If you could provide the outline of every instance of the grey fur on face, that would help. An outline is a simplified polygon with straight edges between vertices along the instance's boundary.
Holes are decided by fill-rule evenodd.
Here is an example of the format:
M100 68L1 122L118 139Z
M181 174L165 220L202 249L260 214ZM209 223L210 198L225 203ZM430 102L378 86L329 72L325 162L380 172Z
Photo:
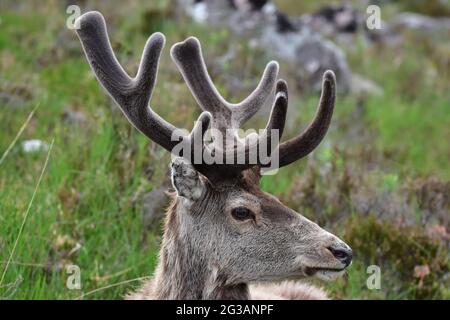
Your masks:
M206 299L231 297L238 298L251 298L252 291L255 296L270 296L270 292L259 292L274 286L259 285L251 288L248 284L305 278L313 274L328 281L343 274L346 264L335 258L328 248L333 247L349 248L340 239L322 229L317 225L285 206L272 195L262 192L258 187L259 177L256 169L246 170L236 185L216 188L203 179L187 161L177 157L172 164L172 180L177 193L175 204L167 211L166 230L163 243L163 254L154 279L145 287L153 293L155 298L201 298ZM317 289L306 290L302 285L284 285L287 296L325 298L325 294ZM246 207L252 212L252 217L241 221L234 218L231 212L236 208ZM198 290L179 290L186 285ZM130 297L137 298L144 293L140 291ZM296 293L292 290L304 290Z

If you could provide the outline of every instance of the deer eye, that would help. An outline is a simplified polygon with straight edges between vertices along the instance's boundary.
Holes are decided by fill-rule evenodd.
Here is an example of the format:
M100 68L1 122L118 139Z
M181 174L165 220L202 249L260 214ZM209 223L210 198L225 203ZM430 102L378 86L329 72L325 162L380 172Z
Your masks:
M242 220L251 219L253 216L252 212L248 209L244 207L236 207L238 208L234 208L231 213L234 219L235 218L237 220Z

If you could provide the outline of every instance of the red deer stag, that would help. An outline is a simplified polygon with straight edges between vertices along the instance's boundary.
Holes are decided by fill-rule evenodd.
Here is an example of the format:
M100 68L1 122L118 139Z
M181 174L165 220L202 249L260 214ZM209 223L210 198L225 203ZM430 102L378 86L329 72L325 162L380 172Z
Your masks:
M159 59L166 38L160 33L153 34L146 43L137 75L132 79L120 65L111 48L103 16L97 12L89 12L79 18L78 34L91 67L97 78L133 125L146 136L170 152L175 153L171 165L173 186L177 193L166 215L164 233L158 264L153 278L126 298L133 299L327 299L326 293L319 289L292 280L313 276L327 280L332 280L342 275L352 259L352 250L340 239L284 205L275 197L260 190L259 185L262 170L268 166L258 155L255 162L249 161L250 154L264 145L269 146L270 162L274 161L272 155L276 150L279 168L285 166L307 155L316 148L326 134L331 120L335 98L335 76L330 70L324 73L322 93L315 118L306 130L294 138L282 143L273 143L271 132L277 132L280 138L284 127L288 101L287 85L282 79L277 81L278 65L275 61L268 64L256 89L244 100L237 104L230 104L218 93L207 72L198 39L192 37L172 47L171 54L189 88L203 111L191 133L176 134L179 130L156 114L148 105L155 84ZM237 137L236 130L255 114L275 89L275 97L267 127L259 134L252 134L243 139ZM204 161L191 161L196 152L193 147L176 151L178 143L192 147L200 140L200 152L218 161L208 164ZM226 143L220 147L219 135L227 138L231 135L233 139L223 139ZM212 129L212 138L206 140L205 131ZM240 155L244 157L245 161L237 161Z

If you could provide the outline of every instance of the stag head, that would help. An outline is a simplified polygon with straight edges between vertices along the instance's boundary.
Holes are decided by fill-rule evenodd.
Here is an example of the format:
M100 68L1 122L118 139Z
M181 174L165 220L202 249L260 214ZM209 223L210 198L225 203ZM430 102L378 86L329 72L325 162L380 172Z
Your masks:
M304 157L314 150L326 134L333 112L335 97L335 77L332 71L324 72L322 93L315 118L301 134L283 143L273 142L273 131L281 137L285 122L288 102L288 90L285 80L277 80L278 64L273 61L266 66L261 81L253 92L242 102L235 104L227 102L215 88L208 74L202 55L199 41L193 37L174 45L171 50L171 55L193 95L203 111L191 132L187 134L176 134L177 128L158 116L148 105L155 84L159 58L165 41L164 36L160 33L153 34L146 43L137 75L133 78L129 77L117 60L111 48L103 16L97 12L90 12L80 17L78 33L88 60L99 81L109 93L131 123L147 137L174 154L172 165L172 180L176 195L174 203L166 218L166 227L159 273L171 268L178 268L171 256L181 255L190 268L197 266L195 277L204 281L222 281L224 285L230 285L265 280L274 280L303 277L315 275L323 279L332 279L342 275L352 259L352 250L343 241L281 203L278 199L260 189L261 170L273 163L275 153L280 168ZM235 132L259 110L275 89L275 96L269 120L264 131L241 139ZM200 141L200 152L216 159L223 160L208 164L203 161L193 161L194 148L179 150L177 144L194 145L195 140ZM271 161L264 163L258 155L252 163L249 156L263 147L268 146ZM210 126L212 139L205 139L205 133ZM239 155L243 155L245 161L237 161Z

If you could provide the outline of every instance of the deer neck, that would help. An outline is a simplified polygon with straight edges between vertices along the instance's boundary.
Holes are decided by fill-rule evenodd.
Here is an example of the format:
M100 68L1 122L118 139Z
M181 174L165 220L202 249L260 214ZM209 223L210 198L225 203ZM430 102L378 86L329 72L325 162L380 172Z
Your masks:
M210 262L208 257L196 250L189 239L187 239L182 229L182 215L188 213L184 207L175 199L167 212L165 228L158 264L153 281L154 291L156 299L240 299L244 300L249 298L248 288L247 284L227 284L228 277Z

